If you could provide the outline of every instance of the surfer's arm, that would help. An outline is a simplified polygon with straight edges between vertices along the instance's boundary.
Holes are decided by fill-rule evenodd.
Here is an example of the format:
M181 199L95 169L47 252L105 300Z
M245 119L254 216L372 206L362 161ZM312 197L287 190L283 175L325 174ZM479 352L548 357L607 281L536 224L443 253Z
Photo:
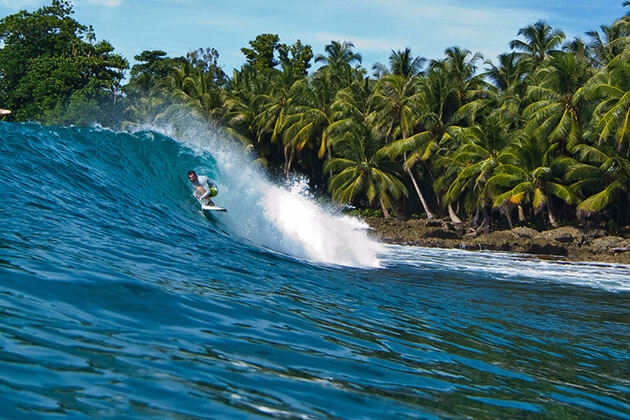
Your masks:
M199 198L200 199L209 198L213 191L213 187L216 191L216 187L215 184L211 181L206 181L201 188L204 192Z

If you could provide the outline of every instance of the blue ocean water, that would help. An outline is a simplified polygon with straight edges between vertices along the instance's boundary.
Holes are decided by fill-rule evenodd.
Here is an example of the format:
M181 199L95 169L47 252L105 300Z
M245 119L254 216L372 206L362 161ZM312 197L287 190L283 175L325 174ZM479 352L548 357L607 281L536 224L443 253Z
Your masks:
M275 185L247 157L205 132L174 133L154 128L126 134L98 128L58 128L0 123L0 401L0 418L269 418L520 418L630 418L630 267L599 264L571 264L493 253L386 246L368 237L364 223L338 214L310 198L298 180L290 187ZM216 203L228 208L228 214L201 215L186 183L189 168L213 177L220 188Z

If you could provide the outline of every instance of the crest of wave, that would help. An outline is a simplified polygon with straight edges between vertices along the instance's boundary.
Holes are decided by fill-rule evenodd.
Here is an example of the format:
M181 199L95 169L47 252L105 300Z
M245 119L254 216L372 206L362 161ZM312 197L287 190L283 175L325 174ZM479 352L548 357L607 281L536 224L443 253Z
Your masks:
M176 128L171 125L141 127L160 132L171 137L203 158L209 166L194 168L200 173L206 173L216 181L220 191L215 203L228 209L228 213L217 216L235 233L266 248L317 263L362 267L380 267L379 255L385 250L382 244L370 238L367 233L368 226L361 220L341 214L333 208L328 208L317 203L308 192L307 183L302 179L294 179L288 187L274 184L241 146L225 140L220 133L209 131L207 125L190 118L185 123L179 120Z

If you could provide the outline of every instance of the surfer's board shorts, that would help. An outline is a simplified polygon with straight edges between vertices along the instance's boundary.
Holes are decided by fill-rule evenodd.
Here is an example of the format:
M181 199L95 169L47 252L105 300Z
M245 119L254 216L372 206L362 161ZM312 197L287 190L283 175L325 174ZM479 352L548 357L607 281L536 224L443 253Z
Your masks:
M217 189L215 187L211 187L210 190L209 198L210 197L215 197L217 194Z

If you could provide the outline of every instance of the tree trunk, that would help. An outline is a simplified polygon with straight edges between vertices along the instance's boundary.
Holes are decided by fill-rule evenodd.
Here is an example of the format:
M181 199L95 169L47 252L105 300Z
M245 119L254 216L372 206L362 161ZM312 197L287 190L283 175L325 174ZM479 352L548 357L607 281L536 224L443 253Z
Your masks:
M506 209L504 210L510 229L514 229L511 215L511 209Z
M482 223L487 223L489 227L490 222L488 213L486 208L485 205L482 209L483 220Z
M411 179L418 196L421 202L428 219L432 219L435 217L434 216L430 210L422 193L412 173L411 168L409 168L406 170ZM405 161L407 160L407 153L405 152L403 156Z
M549 198L547 205L548 212L549 222L553 228L557 228L558 226L557 220L556 219L553 213L551 202L551 198Z
M382 210L385 218L390 218L390 214L389 213L386 206L384 204L382 198L379 198L379 200L381 207Z
M420 189L410 169L407 169L407 172L411 179L418 196L421 202L428 219L432 219L435 217L434 216L430 210Z
M449 216L451 220L454 224L461 224L463 223L461 219L458 217L451 204L449 204L448 207Z
M524 211L521 205L518 205L518 211L519 221L522 223L524 223L526 220L525 216Z
M477 208L475 214L472 219L471 222L472 226L478 226L479 220L481 217L479 208Z
M293 158L294 158L294 149L289 147L290 146L286 146L284 150L285 163L284 167L284 171L287 182L289 179L290 170Z

